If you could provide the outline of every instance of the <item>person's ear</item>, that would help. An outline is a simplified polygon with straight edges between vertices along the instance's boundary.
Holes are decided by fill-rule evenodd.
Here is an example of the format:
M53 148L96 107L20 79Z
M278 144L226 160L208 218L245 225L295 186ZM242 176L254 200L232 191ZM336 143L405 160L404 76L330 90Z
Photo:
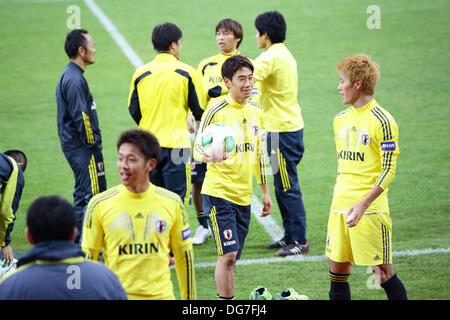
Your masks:
M231 80L227 77L224 77L223 80L227 88L229 89L231 84Z
M148 167L149 165L149 172L152 172L155 168L157 164L157 160L153 158L151 160L150 158L147 162Z
M84 57L86 53L86 49L84 47L80 46L78 48L78 56L83 57Z
M68 240L71 242L74 242L78 234L78 229L79 228L75 227L74 228L71 235Z
M35 245L35 242L28 227L25 228L25 233L27 241L32 245Z

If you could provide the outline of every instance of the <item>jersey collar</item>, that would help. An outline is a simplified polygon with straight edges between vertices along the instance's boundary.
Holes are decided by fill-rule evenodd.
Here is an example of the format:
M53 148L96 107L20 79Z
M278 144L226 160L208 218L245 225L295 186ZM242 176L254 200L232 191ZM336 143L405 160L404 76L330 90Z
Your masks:
M227 57L229 57L240 54L240 53L237 49L234 51L229 53L225 53L219 52L220 55Z
M121 185L121 191L128 197L135 199L142 199L146 198L149 194L153 193L155 189L155 185L153 185L150 181L149 187L147 190L141 193L135 193L131 191L130 191L123 185Z
M372 99L371 101L362 107L358 108L355 108L353 105L352 107L354 111L359 112L364 112L364 111L372 109L374 106L378 105L378 104L375 99Z
M154 60L163 62L170 61L177 61L177 59L174 55L167 53L160 53L156 55Z
M236 108L240 108L240 109L244 108L247 104L247 103L244 105L239 104L239 103L232 98L230 94L228 94L226 98L227 101L230 106Z

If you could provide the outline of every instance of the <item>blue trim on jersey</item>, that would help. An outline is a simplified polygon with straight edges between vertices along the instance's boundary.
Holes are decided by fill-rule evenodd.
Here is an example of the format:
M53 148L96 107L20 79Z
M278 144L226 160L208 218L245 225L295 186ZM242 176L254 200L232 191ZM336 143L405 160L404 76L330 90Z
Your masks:
M382 164L383 170L381 174L376 183L376 185L380 185L390 170L391 168L391 162L394 151L389 151L388 152L384 152L383 159L383 166Z
M379 108L376 107L371 110L371 111L377 118L380 121L382 125L383 131L383 139L384 141L391 140L392 138L392 131L391 131L389 119L387 117Z
M210 124L214 116L217 112L221 110L228 105L228 102L225 100L214 106L209 109L206 115L205 120L202 127L202 131Z

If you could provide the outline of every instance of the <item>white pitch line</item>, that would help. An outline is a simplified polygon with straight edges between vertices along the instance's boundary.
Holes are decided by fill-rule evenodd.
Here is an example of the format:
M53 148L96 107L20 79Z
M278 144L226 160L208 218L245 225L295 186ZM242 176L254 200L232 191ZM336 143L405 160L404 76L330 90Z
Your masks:
M84 0L85 4L89 7L92 12L102 24L106 30L111 36L118 45L128 59L133 65L136 69L144 64L140 57L136 53L116 27L109 19L93 0Z
M329 259L324 255L318 255L314 256L302 255L295 255L293 256L288 256L283 258L279 257L268 258L262 259L238 260L236 264L239 265L264 264L270 263L287 262L293 261L294 262L312 262L323 261ZM450 253L450 248L440 248L436 249L410 250L393 252L392 255L395 256L412 256L426 254L433 254ZM215 267L216 262L209 263L196 263L194 268L202 268Z
M253 193L251 205L251 211L260 224L261 223L267 232L274 241L278 240L282 238L284 234L283 230L278 225L274 219L270 215L265 217L260 217L263 207L263 206L256 195Z

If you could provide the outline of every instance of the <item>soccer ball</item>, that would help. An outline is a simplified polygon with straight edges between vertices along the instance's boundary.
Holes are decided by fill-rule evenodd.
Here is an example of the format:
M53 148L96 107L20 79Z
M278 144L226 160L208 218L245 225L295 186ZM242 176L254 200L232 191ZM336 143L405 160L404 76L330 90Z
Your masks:
M6 277L7 274L12 273L16 270L17 266L17 260L13 258L13 262L8 266L4 260L0 260L0 280L5 277Z
M204 153L205 155L213 158L213 162L219 163L226 159L230 158L234 155L234 151L236 144L236 136L234 131L232 127L223 123L213 123L208 126L203 130L201 138L201 144L205 150Z

